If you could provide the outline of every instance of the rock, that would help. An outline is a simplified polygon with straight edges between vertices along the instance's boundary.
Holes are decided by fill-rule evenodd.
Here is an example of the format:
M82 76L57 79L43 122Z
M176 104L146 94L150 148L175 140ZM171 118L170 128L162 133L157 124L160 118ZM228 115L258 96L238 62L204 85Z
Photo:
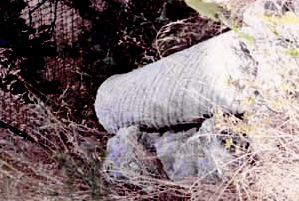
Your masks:
M137 127L122 128L117 132L116 136L112 137L108 142L107 155L104 164L104 169L110 178L132 180L137 177L148 177L169 179L175 181L185 184L192 184L195 180L200 179L205 182L210 183L215 183L219 181L222 176L223 168L229 167L229 161L232 161L233 157L220 143L216 136L209 135L213 128L213 119L207 119L199 130L195 128L185 131L175 133L175 132L168 131L162 134L156 133L152 133L140 132Z
M160 177L168 178L164 172L163 168L159 167L159 163L154 156L154 153L149 151L146 146L144 146L147 142L148 138L143 138L144 133L139 131L137 127L132 126L128 128L121 128L114 137L108 140L107 149L107 155L105 161L103 165L103 169L108 173L109 177L116 179L129 179L133 178L137 176L149 176L159 178ZM155 139L158 134L151 134L152 138Z
M295 67L298 63L298 56L291 56L297 52L299 38L298 13L285 12L283 5L275 9L266 7L267 1L259 0L249 5L244 14L244 26L235 32L231 31L220 35L164 58L156 62L126 74L112 76L103 83L98 90L95 105L95 110L100 122L108 132L115 133L121 128L133 125L159 128L197 121L201 116L212 114L215 106L220 107L224 110L231 113L242 113L248 110L243 103L248 97L255 97L255 89L249 86L254 82L258 86L267 86L279 85L282 80L280 75L282 66L286 65ZM280 13L269 17L268 13ZM298 1L294 1L294 6L298 6Z
M108 141L107 155L103 168L110 178L123 179L131 181L137 178L149 177L169 179L173 181L188 184L197 179L210 183L216 183L229 171L238 165L242 164L243 160L236 160L235 154L224 146L223 139L216 135L213 118L205 120L199 130L195 128L177 132L170 130L161 133L140 131L144 127L157 129L197 122L207 115L213 115L214 107L220 107L226 112L237 114L252 110L254 109L243 104L245 99L249 97L255 97L258 108L272 109L263 99L263 95L257 90L261 87L271 94L268 87L280 86L281 80L284 65L298 67L298 56L287 55L291 47L292 54L298 53L299 30L298 13L289 14L282 12L282 6L270 11L279 12L269 18L269 9L266 5L267 1L258 0L245 10L244 17L245 25L235 33L231 31L220 35L132 72L120 75L115 75L105 81L99 88L96 99L95 110L100 122L108 132L117 134ZM277 20L285 20L284 14L290 15L288 19L297 23L277 23ZM236 134L235 139L243 139ZM293 5L298 7L298 1ZM293 9L298 12L298 8Z

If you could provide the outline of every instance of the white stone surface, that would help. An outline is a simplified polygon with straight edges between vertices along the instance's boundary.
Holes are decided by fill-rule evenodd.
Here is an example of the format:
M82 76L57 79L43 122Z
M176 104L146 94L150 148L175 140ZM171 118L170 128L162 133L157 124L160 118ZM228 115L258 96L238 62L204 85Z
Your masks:
M212 114L214 106L220 106L223 110L233 113L241 113L249 109L242 104L245 98L254 95L256 85L260 89L281 85L281 73L286 65L294 67L298 67L299 62L298 57L291 57L284 52L288 48L299 48L299 23L292 23L272 24L260 18L269 12L264 6L266 1L258 0L250 6L244 15L244 25L237 35L232 31L213 38L139 69L123 75L114 75L103 83L99 88L95 105L95 109L100 122L108 132L117 134L108 141L107 156L103 167L112 177L132 179L136 175L149 175L165 177L177 182L192 182L192 179L202 179L209 182L217 182L232 160L234 156L228 152L215 136L214 123L212 118L205 121L199 131L195 129L179 132L149 133L140 131L140 126L146 126L152 128L162 128L196 121L205 114ZM294 1L296 6L294 14L298 16L298 1ZM255 39L251 44L244 34ZM255 85L248 86L246 81L254 81ZM264 96L258 96L261 100Z
M237 38L233 32L228 32L221 35L182 51L174 54L159 61L126 74L119 75L115 75L106 80L99 88L96 99L95 109L100 122L109 133L116 133L119 128L126 127L133 125L144 125L157 128L191 122L195 121L205 114L211 114L214 106L219 106L228 111L234 113L243 113L245 109L241 107L240 103L242 95L235 86L229 83L231 79L235 82L240 81L247 72L249 68L254 68L254 64L251 57L242 52Z

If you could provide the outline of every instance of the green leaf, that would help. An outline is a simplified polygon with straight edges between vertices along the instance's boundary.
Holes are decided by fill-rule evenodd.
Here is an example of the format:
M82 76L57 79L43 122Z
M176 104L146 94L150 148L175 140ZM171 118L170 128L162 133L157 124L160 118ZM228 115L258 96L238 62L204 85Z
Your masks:
M229 21L229 23L227 23L227 27L228 26L236 33L238 37L242 37L242 38L246 39L249 44L254 44L255 42L255 41L254 37L250 36L249 34L243 33L242 33L238 27L233 21Z
M245 39L246 39L249 44L254 44L255 42L255 41L254 37L251 36L247 34L240 32L239 35L239 37L241 37Z
M221 10L221 7L215 3L208 2L204 2L200 0L185 0L188 6L192 8L198 12L199 14L209 18L215 21L219 21L219 19L218 15Z
M297 48L286 48L285 50L285 54L287 54L289 56L298 58L299 56L299 49Z

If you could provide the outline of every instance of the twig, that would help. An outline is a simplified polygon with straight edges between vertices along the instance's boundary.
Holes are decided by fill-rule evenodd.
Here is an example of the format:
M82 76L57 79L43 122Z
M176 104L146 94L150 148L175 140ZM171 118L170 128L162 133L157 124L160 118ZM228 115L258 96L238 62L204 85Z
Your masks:
M0 120L0 127L2 127L2 128L10 130L11 132L27 140L28 140L33 143L36 143L36 140L25 132L20 130L17 128L12 126L5 122L4 121Z
M53 33L55 25L57 19L57 15L58 1L60 0L56 0L55 3L54 14L54 18L51 23L51 25L48 30L48 32L51 27L51 35Z

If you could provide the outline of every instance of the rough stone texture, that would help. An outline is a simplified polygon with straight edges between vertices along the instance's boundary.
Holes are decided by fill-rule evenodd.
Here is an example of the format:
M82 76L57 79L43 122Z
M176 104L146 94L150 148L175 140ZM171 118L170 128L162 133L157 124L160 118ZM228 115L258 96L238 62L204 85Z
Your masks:
M221 164L222 165L234 159L231 154L222 146L215 136L204 135L210 133L213 129L213 119L209 119L204 122L202 126L198 131L194 128L187 131L177 132L169 131L162 134L158 133L152 133L140 132L137 127L132 126L128 128L121 128L114 137L109 140L107 150L108 155L106 158L103 169L109 173L109 176L115 179L131 179L140 176L144 177L149 176L159 178L170 179L185 184L190 184L198 178L210 183L216 183L222 176Z
M274 3L270 1L257 1L246 10L243 16L246 26L242 27L242 32L247 34L255 39L255 43L247 46L247 47L258 66L257 73L257 78L261 84L272 82L279 83L281 79L279 75L282 66L298 66L298 57L292 57L286 54L286 48L299 48L299 23L288 20L284 22L271 23L269 15L275 16L279 20L283 15L286 16L293 12L295 18L298 20L299 12L299 0L295 0L290 4L282 4L278 2ZM286 11L287 8L295 12ZM278 12L281 15L277 15Z
M115 178L134 178L134 175L151 175L162 178L168 178L177 182L192 182L192 179L201 179L208 182L218 182L226 168L233 168L234 164L227 163L235 157L224 148L215 134L213 118L206 120L198 131L194 129L182 132L171 132L157 133L141 132L139 128L145 126L152 128L159 128L188 123L196 121L205 114L212 114L215 104L232 113L241 113L249 109L242 105L242 100L250 95L257 95L262 99L259 93L256 93L254 86L247 88L247 81L252 80L264 87L281 84L280 72L285 65L298 66L298 57L290 57L285 53L286 47L298 48L299 34L299 28L298 23L271 24L260 17L271 12L284 14L283 6L273 9L266 5L267 1L260 0L252 4L244 14L245 24L240 31L255 39L252 44L244 36L238 37L232 32L228 32L165 58L157 62L126 74L112 76L99 88L95 105L96 112L100 122L108 132L114 133L117 135L109 140L106 160L104 164L104 169ZM294 1L293 5L298 6L298 1ZM296 16L299 8L294 8Z
M186 184L190 184L198 179L203 180L207 182L214 183L221 180L223 173L221 168L220 168L222 164L228 163L233 160L232 156L220 143L218 139L215 135L211 135L214 131L213 127L214 123L212 118L205 121L202 125L198 132L194 132L190 137L186 135L184 143L178 143L178 148L172 152L167 147L168 143L161 144L160 150L166 152L164 156L174 155L174 161L170 166L172 165L172 170L171 168L166 171L172 180L180 182L184 181ZM158 158L162 158L161 157L158 153Z
M160 175L165 177L166 175L160 172L163 168L159 170L157 162L155 158L151 152L146 148L145 143L149 139L143 138L143 133L139 131L137 127L132 126L128 128L123 128L118 131L117 135L109 140L107 146L107 151L108 155L105 162L104 167L105 170L110 171L110 176L117 178L131 178L137 175L150 176L156 177ZM154 138L159 135L153 133L151 136Z

